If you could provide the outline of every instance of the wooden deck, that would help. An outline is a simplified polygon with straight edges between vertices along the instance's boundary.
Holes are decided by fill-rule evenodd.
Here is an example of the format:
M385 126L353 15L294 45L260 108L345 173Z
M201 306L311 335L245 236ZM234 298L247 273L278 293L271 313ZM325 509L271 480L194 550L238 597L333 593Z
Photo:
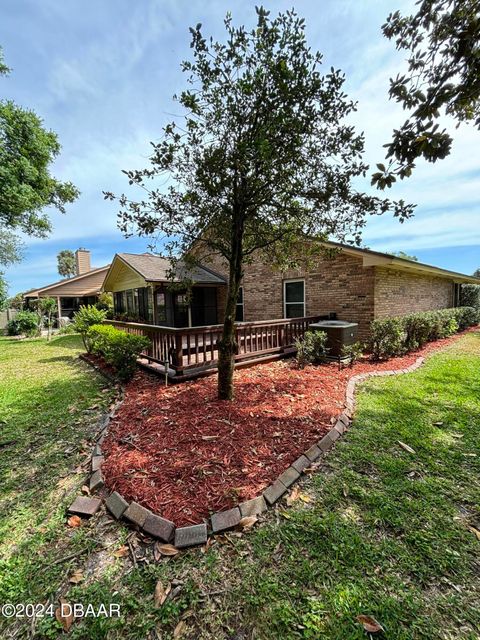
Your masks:
M153 325L107 320L105 322L130 333L147 336L151 342L150 348L141 355L140 363L145 365L153 364L152 369L164 375L166 366L170 378L180 379L193 378L217 367L218 355L217 343L221 338L223 326L219 325L185 328L176 328ZM300 318L238 323L235 328L238 351L235 359L238 366L283 356L293 351L295 339L302 337L311 324L325 318L325 316L312 316Z

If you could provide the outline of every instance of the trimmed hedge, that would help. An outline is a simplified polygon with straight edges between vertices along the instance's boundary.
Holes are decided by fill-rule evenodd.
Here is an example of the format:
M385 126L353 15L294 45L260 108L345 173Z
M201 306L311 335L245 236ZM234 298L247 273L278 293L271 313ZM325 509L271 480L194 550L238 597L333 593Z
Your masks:
M480 312L472 307L458 307L448 309L412 314L400 317L389 318L374 320L371 324L371 337L370 346L373 358L377 360L382 359L387 359L393 356L399 356L422 347L428 342L447 337L452 335L456 332L478 324L480 320Z
M141 352L148 348L150 344L150 340L144 336L131 334L125 332L110 325L98 325L91 326L88 330L87 336L92 352L103 357L107 363L113 366L119 378L123 381L131 379L135 371L136 365L136 361Z

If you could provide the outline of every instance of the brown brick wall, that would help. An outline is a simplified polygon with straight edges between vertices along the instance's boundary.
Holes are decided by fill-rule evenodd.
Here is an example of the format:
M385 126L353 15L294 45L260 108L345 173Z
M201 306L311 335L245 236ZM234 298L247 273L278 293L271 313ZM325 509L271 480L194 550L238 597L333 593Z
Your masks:
M379 267L375 267L375 317L380 318L390 316L398 316L410 313L453 307L453 283L448 280L431 276L416 274L411 274L403 271Z
M283 281L290 279L305 279L306 315L321 315L333 312L341 319L359 323L360 337L367 338L369 325L373 317L374 287L374 271L373 267L363 268L362 259L340 253L331 259L327 257L319 258L314 266L307 272L303 270L296 270L281 272L257 259L251 264L245 265L243 285L244 289L244 321L270 320L283 317ZM215 257L205 261L206 266L226 276L228 271L221 259ZM220 321L224 307L225 292L219 290L217 301Z

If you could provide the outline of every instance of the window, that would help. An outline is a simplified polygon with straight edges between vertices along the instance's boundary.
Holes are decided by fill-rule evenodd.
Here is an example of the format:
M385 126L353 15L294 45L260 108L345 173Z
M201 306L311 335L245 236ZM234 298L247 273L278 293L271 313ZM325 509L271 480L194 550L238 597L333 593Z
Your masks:
M284 281L284 317L286 318L305 317L305 280L293 280L291 281Z
M243 291L243 287L240 287L239 289L236 306L236 310L235 321L239 322L243 322L244 320L244 310Z

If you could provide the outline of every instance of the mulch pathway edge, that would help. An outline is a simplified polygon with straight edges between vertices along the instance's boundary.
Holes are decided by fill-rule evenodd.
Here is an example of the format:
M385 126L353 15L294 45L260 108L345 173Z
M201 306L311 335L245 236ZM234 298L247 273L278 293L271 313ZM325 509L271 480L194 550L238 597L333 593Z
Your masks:
M129 503L116 491L111 492L107 497L103 496L106 507L113 517L119 520L124 519L148 536L156 538L166 543L173 542L178 549L206 544L209 535L215 535L237 527L244 517L257 516L276 503L298 480L309 466L332 448L337 439L347 431L351 423L355 407L355 389L358 384L371 377L398 375L413 372L424 363L425 359L422 355L409 367L395 370L377 371L359 374L351 377L347 384L345 408L336 418L334 425L325 436L311 446L271 484L257 497L241 503L232 509L213 513L206 521L188 526L177 527L170 521L134 502ZM101 467L101 447L110 422L123 402L123 389L121 397L103 421L102 428L92 450L91 471L89 481L90 491L105 491ZM81 358L88 364L101 372L101 368L86 358ZM93 515L86 510L82 515L87 516ZM74 502L68 510L73 514ZM86 498L92 501L96 498Z

